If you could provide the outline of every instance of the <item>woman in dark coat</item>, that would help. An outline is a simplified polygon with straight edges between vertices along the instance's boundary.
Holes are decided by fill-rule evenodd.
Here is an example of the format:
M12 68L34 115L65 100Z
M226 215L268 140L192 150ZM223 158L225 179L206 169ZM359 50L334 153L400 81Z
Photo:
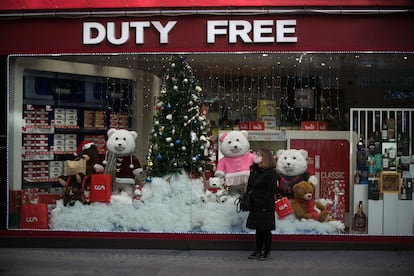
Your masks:
M256 230L256 250L248 257L251 259L266 260L270 258L270 254L272 239L271 231L275 229L275 196L277 189L277 178L275 168L275 160L270 150L266 148L260 148L255 155L255 161L250 170L250 174L247 187L247 193L252 191L251 195L252 209L248 216L246 226L247 228Z

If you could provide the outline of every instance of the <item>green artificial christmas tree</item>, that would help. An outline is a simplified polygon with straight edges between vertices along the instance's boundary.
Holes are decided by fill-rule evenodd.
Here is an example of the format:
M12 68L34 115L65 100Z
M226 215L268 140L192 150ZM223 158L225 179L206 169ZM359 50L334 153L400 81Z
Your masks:
M183 56L173 56L163 76L163 82L159 96L155 108L154 125L150 139L150 146L147 158L149 177L160 177L175 173L180 173L183 169L191 175L202 173L208 164L208 144L209 146L208 138L209 126L205 116L201 109L201 103L200 94L202 90L189 65Z

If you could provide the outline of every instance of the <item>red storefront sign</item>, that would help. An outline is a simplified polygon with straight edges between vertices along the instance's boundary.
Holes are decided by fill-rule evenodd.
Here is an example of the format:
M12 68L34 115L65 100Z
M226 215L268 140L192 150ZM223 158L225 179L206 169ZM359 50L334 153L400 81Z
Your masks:
M296 6L300 7L319 6L344 7L349 6L411 6L413 1L407 0L395 0L391 1L383 0L349 0L345 1L335 0L281 0L275 1L253 0L234 0L230 2L223 0L194 1L178 0L142 0L138 1L134 0L81 0L74 1L60 0L22 0L18 1L12 0L2 0L0 4L0 10L52 10L73 9L122 8L152 8L191 7L254 7L288 6L289 7Z
M118 18L40 18L5 20L0 25L0 34L4 39L0 45L0 54L63 53L90 53L99 52L108 53L131 52L214 52L257 51L408 51L414 50L414 36L409 32L414 26L414 18L407 14L396 14L392 15L278 15L238 16L216 16L198 15L182 17Z

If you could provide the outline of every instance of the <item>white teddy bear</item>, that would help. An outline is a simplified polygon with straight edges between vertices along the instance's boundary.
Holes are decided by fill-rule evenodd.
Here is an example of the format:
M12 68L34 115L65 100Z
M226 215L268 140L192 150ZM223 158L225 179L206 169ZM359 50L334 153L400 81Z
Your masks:
M303 149L290 149L284 150L282 149L277 151L277 159L276 168L278 175L278 190L281 196L286 196L289 198L293 198L293 186L298 183L302 181L307 181L313 184L315 188L318 184L318 180L316 176L311 174L307 171L308 163L308 152Z
M204 202L215 202L222 203L226 202L228 198L227 194L228 194L227 190L224 187L224 179L222 178L216 177L212 177L208 179L209 186L206 190L205 194L201 196L201 200Z
M221 143L220 150L224 156L218 162L215 177L225 178L225 186L230 187L229 194L235 194L240 193L244 190L247 183L250 172L250 167L253 163L254 159L254 155L250 151L250 144L248 140L248 132L243 130L244 131L232 131L222 134L219 138Z
M143 170L139 161L135 155L137 132L123 129L116 129L112 128L107 131L108 138L106 144L107 151L105 156L105 160L103 160L102 165L95 165L95 169L101 172L105 169L107 173L115 175L113 186L114 193L118 193L122 191L126 192L129 196L133 197L133 192L138 176Z

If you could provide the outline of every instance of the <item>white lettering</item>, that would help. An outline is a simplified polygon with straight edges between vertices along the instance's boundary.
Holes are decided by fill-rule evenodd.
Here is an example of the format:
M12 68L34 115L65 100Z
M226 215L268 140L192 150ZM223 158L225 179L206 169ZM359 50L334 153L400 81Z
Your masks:
M146 27L150 27L150 22L130 22L130 24L131 28L135 28L136 45L137 44L144 44L144 28Z
M92 188L94 188L94 190L99 191L104 191L106 189L105 186L106 185L96 185Z
M341 171L334 171L332 172L321 172L321 178L336 179L345 179L345 172Z
M251 43L252 41L248 34L249 33L250 33L252 29L252 25L247 21L241 20L238 20L234 21L230 21L229 26L229 43L237 43L237 37L240 37L243 42L246 43Z
M288 206L287 204L283 204L282 206L279 206L279 210L283 210L289 207Z
M168 34L175 25L178 22L174 21L169 21L165 27L163 27L161 23L157 21L153 21L152 24L157 30L160 34L160 43L166 44L167 42L168 44Z
M228 43L235 44L239 38L244 43L272 43L276 42L281 43L297 42L297 37L295 35L296 20L253 20L252 23L246 20L213 20L207 22L207 43L216 43L216 36L228 36Z
M122 45L128 42L131 36L130 31L135 33L135 44L144 44L145 40L145 30L152 25L159 34L159 42L165 44L169 42L169 33L177 23L177 21L170 21L164 26L158 21L144 21L142 22L134 21L132 22L121 22L120 25L114 22L107 22L106 26L97 22L84 22L83 27L83 44L88 45L94 45L102 43L106 39L110 44L117 45Z
M277 20L276 23L276 29L277 37L276 41L279 42L297 42L297 37L293 36L286 36L286 35L295 33L296 20Z
M275 41L273 36L262 36L265 34L272 34L273 30L273 20L256 20L253 22L254 26L254 34L253 32L254 38L252 39L256 42L261 43L272 43Z
M107 25L107 38L110 43L116 45L120 45L124 44L128 41L129 37L129 23L127 22L122 22L121 25L121 33L120 38L116 38L115 24L114 22L108 22Z
M216 35L226 35L227 33L227 29L222 27L227 27L228 25L228 21L226 20L220 20L218 21L208 21L207 24L207 43L215 43L215 39Z
M38 222L38 218L36 217L26 217L25 221L29 223Z
M94 44L98 44L102 42L105 39L106 35L106 31L105 26L99 23L95 22L85 22L83 26L83 44L89 45ZM97 32L96 36L94 38L93 35L93 31Z

